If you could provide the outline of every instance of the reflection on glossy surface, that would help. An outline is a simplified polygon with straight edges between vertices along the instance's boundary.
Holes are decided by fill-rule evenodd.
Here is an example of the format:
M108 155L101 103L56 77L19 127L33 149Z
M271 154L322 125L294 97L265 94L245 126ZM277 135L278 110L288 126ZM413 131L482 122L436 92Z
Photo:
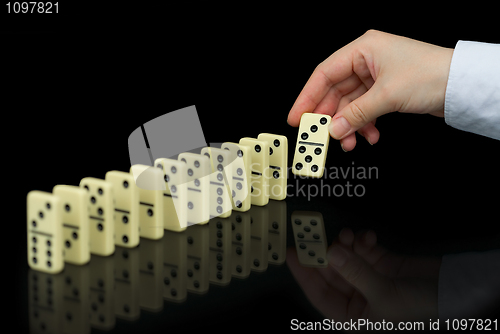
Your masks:
M300 252L290 249L287 254L287 263L293 275L312 304L328 319L334 319L338 322L344 322L361 320L374 322L391 321L396 325L400 322L411 322L429 330L429 318L433 321L444 320L438 312L438 291L444 305L447 291L466 297L471 289L491 293L497 297L481 296L483 292L476 294L462 309L469 309L468 313L483 317L491 314L491 300L500 301L500 285L491 282L491 277L499 277L495 264L500 258L498 250L493 252L475 253L476 261L486 261L479 265L475 264L473 273L465 266L459 275L468 276L478 276L477 269L483 268L480 277L475 286L466 285L457 290L459 280L450 280L450 275L441 268L442 256L417 257L405 256L393 253L377 243L376 234L372 231L355 234L346 227L340 233L338 237L328 249L329 266L324 268L312 268L304 267L301 262ZM477 310L481 307L486 311L479 314ZM444 313L442 305L439 312ZM448 281L443 281L447 275Z
M108 331L114 328L118 319L128 321L137 321L141 315L141 310L157 313L164 309L164 303L189 303L191 293L205 297L212 283L223 289L230 284L232 278L246 279L252 271L265 272L269 264L278 265L285 263L287 213L285 201L271 201L266 207L253 207L247 212L233 212L230 217L224 218L217 217L210 220L209 224L189 226L186 230L179 232L165 230L163 238L155 240L141 238L139 246L135 248L116 247L113 255L107 257L92 255L89 263L82 266L67 264L63 272L53 275L30 270L28 278L29 308L29 320L31 333L89 333L92 328Z

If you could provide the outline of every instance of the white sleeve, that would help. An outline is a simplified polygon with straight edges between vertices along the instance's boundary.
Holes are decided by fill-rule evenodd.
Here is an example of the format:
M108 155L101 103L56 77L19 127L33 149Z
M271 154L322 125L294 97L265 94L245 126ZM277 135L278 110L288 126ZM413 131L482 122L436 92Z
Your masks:
M455 48L451 63L445 98L445 106L444 111L446 123L455 128L492 138L500 140L500 44L494 44L465 41L459 41Z
M440 320L453 319L478 318L487 316L496 311L500 305L500 249L483 252L472 252L447 255L443 256L442 262L439 275L438 292L438 315Z

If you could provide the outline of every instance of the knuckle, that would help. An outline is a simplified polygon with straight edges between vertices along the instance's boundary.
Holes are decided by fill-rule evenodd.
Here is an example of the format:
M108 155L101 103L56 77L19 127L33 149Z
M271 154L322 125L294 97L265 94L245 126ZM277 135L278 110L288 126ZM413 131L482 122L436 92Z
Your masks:
M378 35L379 35L380 31L374 29L370 29L366 31L363 36L370 37L374 37Z
M351 101L351 110L350 121L351 125L356 126L361 126L369 122L369 118L365 110L364 112L354 100L352 103Z

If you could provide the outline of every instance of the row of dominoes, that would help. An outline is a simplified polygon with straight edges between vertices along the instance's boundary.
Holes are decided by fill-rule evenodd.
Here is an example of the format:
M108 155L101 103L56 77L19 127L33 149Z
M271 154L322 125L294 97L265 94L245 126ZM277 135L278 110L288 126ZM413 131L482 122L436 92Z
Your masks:
M251 205L264 206L272 199L281 200L286 197L287 137L278 135L261 134L256 138L242 138L239 143L223 143L221 148L204 147L199 154L185 152L178 155L178 160L162 158L155 160L155 166L133 165L128 173L120 171L109 171L103 179L88 177L81 179L80 186L56 185L52 193L33 191L28 194L27 201L28 263L34 269L52 273L60 272L64 267L64 263L83 264L90 260L90 253L105 256L112 255L116 245L126 247L137 247L141 238L158 239L163 236L164 230L181 231L191 225L207 223L211 217L228 217L232 210L243 212L249 210Z
M135 321L140 315L140 309L151 311L161 311L164 301L178 303L186 301L189 293L202 294L208 292L210 285L227 286L233 278L244 279L253 271L265 271L269 265L279 265L285 262L286 246L287 210L285 201L271 201L264 207L253 206L248 212L233 212L229 218L213 218L209 224L198 225L181 232L166 231L161 240L141 240L140 247L132 248L117 247L112 257L93 256L88 265L82 266L67 264L63 273L51 274L30 270L28 284L30 327L35 333L42 329L46 332L88 333L91 327L108 330L114 326L116 317Z

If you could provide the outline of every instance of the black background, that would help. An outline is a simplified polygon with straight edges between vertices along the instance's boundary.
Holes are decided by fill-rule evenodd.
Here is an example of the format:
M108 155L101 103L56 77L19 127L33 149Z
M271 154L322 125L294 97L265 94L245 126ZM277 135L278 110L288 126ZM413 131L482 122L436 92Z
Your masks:
M459 39L499 43L498 25L489 15L494 8L464 8L439 11L431 5L398 3L390 6L379 5L368 7L355 2L345 5L291 4L275 9L250 5L218 6L208 3L182 8L136 3L110 5L105 8L83 2L79 4L60 3L60 13L45 16L32 14L6 14L2 7L1 96L3 152L4 208L8 213L4 220L5 254L14 259L11 279L16 283L14 305L21 327L27 319L23 309L26 295L23 275L27 267L25 259L25 195L31 190L51 191L55 184L78 184L84 176L103 177L108 170L129 170L127 138L134 129L157 116L191 105L196 105L207 142L237 141L242 137L256 137L261 131L287 135L292 153L297 130L286 123L288 112L315 67L332 53L370 29L376 29L452 48ZM327 166L348 167L353 165L378 168L378 179L365 180L366 195L362 197L330 197L307 203L307 199L293 198L292 205L338 211L340 218L335 227L374 228L386 246L410 252L414 247L428 245L437 253L483 248L498 232L498 156L500 142L451 128L442 119L431 116L393 113L379 118L380 141L372 147L360 135L354 151L344 153L335 139L330 142ZM253 301L262 307L263 319L271 320L272 302ZM298 303L276 303L278 308L296 308ZM246 317L233 320L242 324ZM275 328L288 328L287 322Z

